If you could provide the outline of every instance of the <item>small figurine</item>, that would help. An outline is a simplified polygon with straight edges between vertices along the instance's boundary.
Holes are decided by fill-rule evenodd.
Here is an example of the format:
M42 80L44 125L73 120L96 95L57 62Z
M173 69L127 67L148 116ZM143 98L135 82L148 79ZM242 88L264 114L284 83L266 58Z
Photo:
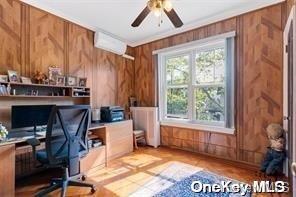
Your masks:
M43 73L40 71L36 71L35 75L34 76L35 83L40 84L42 84L47 78L47 76Z
M269 176L271 175L282 174L283 167L283 163L286 157L285 146L284 130L283 129L279 124L270 124L266 129L269 141L270 141L270 146L267 151L265 158L261 166L261 171L265 173Z

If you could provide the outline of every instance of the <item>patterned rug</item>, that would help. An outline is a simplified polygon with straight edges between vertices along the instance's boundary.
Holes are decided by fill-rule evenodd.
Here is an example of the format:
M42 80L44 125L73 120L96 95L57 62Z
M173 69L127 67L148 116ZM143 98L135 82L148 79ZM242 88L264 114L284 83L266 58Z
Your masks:
M151 180L145 184L145 187L138 190L130 196L139 197L151 196L160 197L183 197L200 196L226 197L230 197L243 196L239 193L229 192L221 192L217 193L211 192L200 192L196 193L191 190L191 185L193 181L199 181L204 184L221 184L222 181L231 181L231 184L240 184L247 185L238 181L208 172L200 168L186 164L178 162L173 162L165 169L160 172ZM251 195L250 193L246 193L245 197L250 197Z

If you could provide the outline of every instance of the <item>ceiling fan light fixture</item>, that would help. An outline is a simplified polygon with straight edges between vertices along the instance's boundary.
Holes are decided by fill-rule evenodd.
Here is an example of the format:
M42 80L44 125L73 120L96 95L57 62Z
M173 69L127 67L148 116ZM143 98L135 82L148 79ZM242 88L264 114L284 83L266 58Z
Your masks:
M153 11L153 7L154 9L156 6L155 1L151 0L149 0L147 3L147 7L151 10L149 11Z
M153 12L156 17L160 17L162 13L162 10L159 8L157 8L153 10Z
M172 10L173 6L171 1L169 0L163 0L163 7L166 11L170 12Z
M149 14L151 12L157 17L159 18L159 27L162 22L163 24L163 20L162 16L165 15L166 15L176 28L179 28L183 26L183 22L182 21L174 9L172 4L171 1L172 0L148 0L147 5L134 21L131 26L134 27L138 27Z

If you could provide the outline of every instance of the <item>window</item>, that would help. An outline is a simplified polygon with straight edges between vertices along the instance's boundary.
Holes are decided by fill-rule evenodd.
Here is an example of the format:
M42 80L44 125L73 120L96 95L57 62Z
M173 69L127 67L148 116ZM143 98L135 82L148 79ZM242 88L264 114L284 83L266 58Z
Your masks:
M186 47L159 54L158 59L160 65L159 74L159 100L161 120L166 121L184 122L194 124L216 126L228 128L233 128L233 111L234 95L233 90L234 84L233 80L234 54L234 37L219 39L194 46Z

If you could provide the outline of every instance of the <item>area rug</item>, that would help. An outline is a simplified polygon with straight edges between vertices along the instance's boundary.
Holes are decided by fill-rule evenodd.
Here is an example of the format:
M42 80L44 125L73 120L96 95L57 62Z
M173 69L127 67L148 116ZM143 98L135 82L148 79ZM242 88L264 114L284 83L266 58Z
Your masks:
M192 192L191 187L192 182L197 181L203 184L221 184L223 180L224 182L231 181L230 185L235 184L241 184L244 188L247 184L228 178L209 172L195 166L190 165L179 162L174 162L169 165L163 170L158 173L155 177L144 185L144 187L133 193L131 196L139 196L144 197L144 196L167 197L189 197L194 196L201 197L205 196L222 197L231 197L242 196L250 197L252 193L246 192L244 196L241 192L236 193L233 191L216 192L210 191L202 192Z

